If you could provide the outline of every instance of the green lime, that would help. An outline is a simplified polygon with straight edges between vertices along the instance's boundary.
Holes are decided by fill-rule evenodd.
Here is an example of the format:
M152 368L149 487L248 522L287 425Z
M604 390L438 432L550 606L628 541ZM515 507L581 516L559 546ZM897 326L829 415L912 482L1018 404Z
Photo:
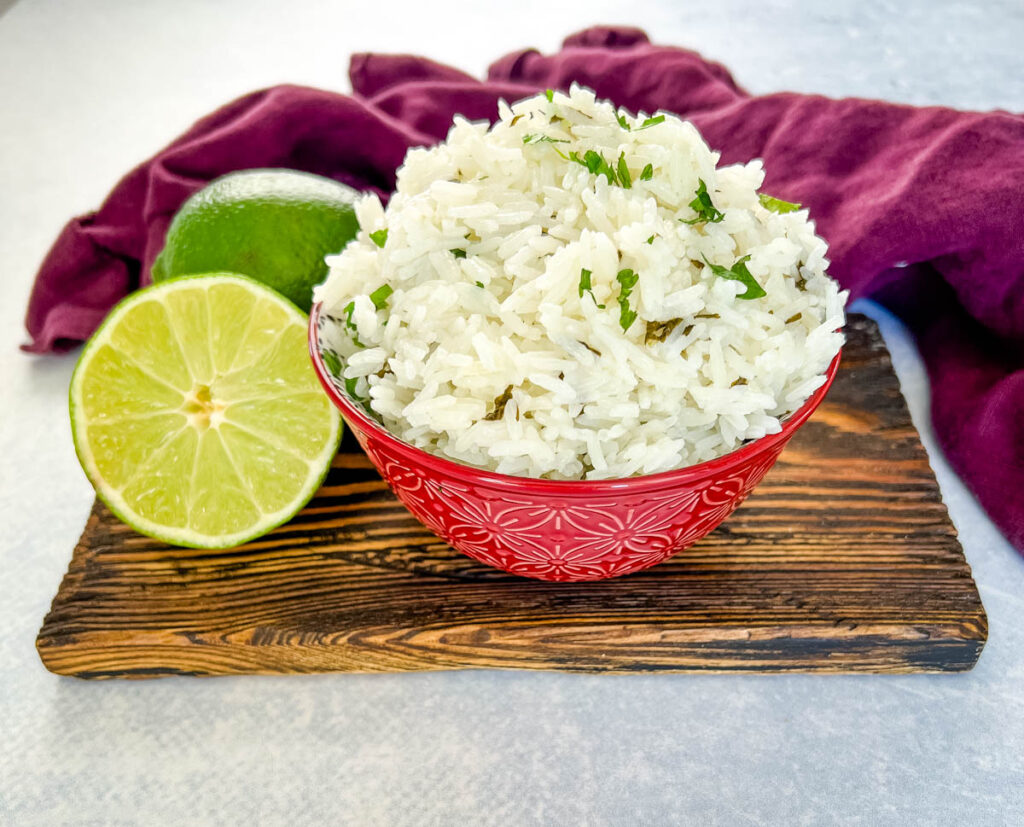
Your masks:
M311 306L313 286L323 281L328 269L323 257L341 251L359 230L352 202L359 194L349 187L320 176L284 169L258 169L232 173L215 180L186 200L170 224L163 249L153 264L152 274L155 284L176 276L226 271L247 275L273 288L307 312Z
M120 303L85 346L70 384L70 411L74 443L82 466L98 494L121 519L142 533L179 545L221 549L243 543L290 519L311 497L328 471L342 434L340 416L320 388L307 354L306 316L277 293L250 279L232 274L215 274L171 280L136 292Z

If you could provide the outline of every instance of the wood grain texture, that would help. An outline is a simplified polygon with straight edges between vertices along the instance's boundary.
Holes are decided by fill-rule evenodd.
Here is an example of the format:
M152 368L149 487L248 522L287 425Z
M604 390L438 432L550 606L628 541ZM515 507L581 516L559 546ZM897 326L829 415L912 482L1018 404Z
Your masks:
M824 404L794 439L763 483L724 525L689 550L652 569L619 579L593 583L553 584L521 579L478 564L434 537L404 510L354 443L345 443L322 490L296 519L255 543L223 552L176 549L136 534L97 501L36 644L49 670L82 678L140 678L176 675L511 668L614 672L675 671L964 671L974 666L987 637L987 621L979 596L874 322L853 316L840 374Z

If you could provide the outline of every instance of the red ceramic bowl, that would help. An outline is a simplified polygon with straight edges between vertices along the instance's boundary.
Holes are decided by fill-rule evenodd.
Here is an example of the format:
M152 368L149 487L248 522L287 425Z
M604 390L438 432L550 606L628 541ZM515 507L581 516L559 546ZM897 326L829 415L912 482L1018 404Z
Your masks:
M819 406L834 378L840 359L838 354L828 368L825 383L783 424L781 432L761 438L721 458L678 470L618 480L586 481L557 481L509 476L462 464L427 453L394 437L349 399L322 359L319 344L320 305L315 305L310 316L309 345L313 365L323 387L384 479L415 517L458 550L479 561L514 574L550 581L591 581L622 575L652 566L695 543L724 521L768 472L791 437Z

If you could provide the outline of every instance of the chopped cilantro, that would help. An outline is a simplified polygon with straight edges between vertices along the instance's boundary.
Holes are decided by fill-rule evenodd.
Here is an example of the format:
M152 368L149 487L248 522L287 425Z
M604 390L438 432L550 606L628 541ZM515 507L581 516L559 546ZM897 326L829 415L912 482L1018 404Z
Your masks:
M486 286L480 281L477 281L476 280L475 285L480 288L482 289Z
M592 291L591 279L592 271L584 268L581 269L581 273L578 290L581 299L586 291Z
M657 125L665 121L665 115L659 115L651 117L645 119L637 130L640 131Z
M615 169L606 161L602 155L593 150L587 150L582 158L575 152L570 152L568 160L572 161L586 167L591 174L595 174L604 175L611 185L622 185L618 178Z
M393 288L386 284L384 284L369 295L370 300L372 301L376 309L380 310L386 307L388 298L393 292Z
M567 160L584 166L591 174L604 175L611 185L618 185L625 189L631 188L633 180L623 151L613 167L601 154L593 150L587 150L582 157L575 151L570 151ZM653 174L653 166L649 163L640 174L641 180L650 180Z
M637 284L639 277L632 269L626 268L618 272L616 278L628 296L634 286Z
M531 133L523 136L522 140L524 144L535 144L546 143L551 144L556 153L566 161L570 158L555 145L561 143L570 143L570 139L558 139L550 136Z
M679 219L684 223L692 225L698 223L718 223L724 219L724 214L715 207L707 190L704 180L699 178L699 185L694 199L688 204L698 215L693 219Z
M322 351L322 357L323 361L330 371L335 377L340 377L342 369L342 364L340 358L332 351Z
M722 266L713 264L704 257L704 261L716 276L732 280L737 280L744 284L747 288L745 292L737 295L737 298L749 300L759 298L767 295L765 290L760 286L749 272L745 262L750 259L750 254L738 259L730 269Z
M647 245L652 245L654 241L656 236L655 235L651 235L646 241Z
M681 319L677 318L662 322L648 322L646 326L645 339L645 344L650 344L653 342L664 342L668 337L681 322Z
M577 152L571 151L569 154L569 160L585 167L591 172L596 171L596 166L592 168L590 164L579 156ZM594 155L597 153L590 152Z
M545 92L546 100L547 98L548 102L553 102L553 98L554 92L552 89L547 89Z
M569 139L558 139L545 135L531 134L523 135L523 143L528 144L532 143L536 144L543 143L549 143L553 144L558 143L570 143Z
M356 394L356 387L358 379L359 378L354 377L350 378L345 378L344 381L346 392L348 395L354 398L358 398Z
M346 328L352 332L352 338L354 343L359 347L366 347L360 341L358 337L358 329L352 318L355 307L354 300L348 303L343 309L346 318L345 323Z
M494 399L492 411L484 417L484 421L496 421L502 419L507 403L512 400L512 395L513 385L508 385L501 395Z
M450 251L456 259L465 259L467 255L466 250L459 248L457 248Z
M620 154L617 163L616 170L621 186L626 189L631 188L632 182L629 170L625 160L624 152Z
M384 248L388 235L388 229L386 228L369 233L370 239L380 248Z
M763 193L759 193L759 200L762 206L771 211L781 214L793 212L802 208L799 203L788 202Z
M616 277L621 286L618 301L620 308L620 325L625 333L637 318L637 313L630 308L628 300L633 288L638 281L638 275L631 269L627 268L619 271Z
M593 301L598 308L604 309L605 305L597 303L596 298L592 290L591 279L592 271L582 268L579 284L579 297L582 298L585 292L589 292Z
M627 131L632 131L625 117L621 113L616 113L616 118L621 128Z

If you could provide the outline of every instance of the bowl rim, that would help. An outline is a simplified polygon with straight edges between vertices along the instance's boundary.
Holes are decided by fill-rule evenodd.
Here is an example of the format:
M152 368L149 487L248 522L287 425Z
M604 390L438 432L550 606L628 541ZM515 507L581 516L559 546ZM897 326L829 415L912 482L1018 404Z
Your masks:
M780 444L784 444L821 404L835 377L842 357L842 346L825 372L825 382L795 411L784 420L778 433L767 435L720 457L685 467L656 473L625 478L598 480L553 480L504 474L470 465L427 452L400 439L374 420L336 389L319 348L319 324L322 302L316 302L310 310L307 339L309 354L317 377L326 394L343 415L349 425L353 419L360 429L371 432L395 452L444 476L457 478L470 484L521 492L526 485L531 491L565 495L593 495L604 493L658 489L700 482L723 474Z

